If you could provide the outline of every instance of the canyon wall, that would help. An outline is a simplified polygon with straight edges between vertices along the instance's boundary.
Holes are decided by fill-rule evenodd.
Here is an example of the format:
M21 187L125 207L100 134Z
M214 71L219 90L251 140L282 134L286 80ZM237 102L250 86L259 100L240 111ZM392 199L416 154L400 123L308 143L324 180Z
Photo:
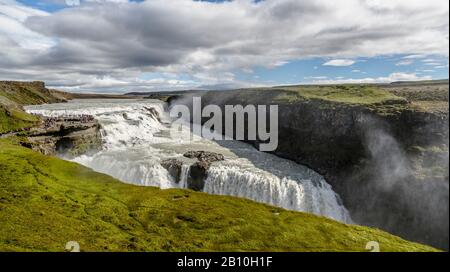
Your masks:
M375 99L373 103L362 103L346 102L339 99L321 98L308 98L283 88L259 89L210 92L202 96L202 105L217 104L224 110L224 105L262 105L273 104L279 106L279 146L273 153L307 166L322 174L342 198L354 221L360 224L378 227L408 239L430 244L448 250L449 195L448 180L448 102L435 100L417 101L405 96L400 99ZM448 99L448 87L442 91ZM257 147L259 141L248 141ZM352 91L357 91L359 87L351 86ZM389 88L380 91L390 93Z

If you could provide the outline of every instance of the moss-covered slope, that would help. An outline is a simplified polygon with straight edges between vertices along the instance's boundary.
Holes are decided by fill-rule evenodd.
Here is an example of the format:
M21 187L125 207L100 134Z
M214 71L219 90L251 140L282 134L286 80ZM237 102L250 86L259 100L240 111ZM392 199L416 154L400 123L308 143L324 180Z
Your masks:
M40 81L32 82L6 81L0 81L0 96L5 97L14 102L20 105L24 105L39 104L60 102L62 98L57 98L52 92L46 88L44 82L38 82Z
M17 107L6 107L0 104L0 134L19 130L33 126L39 119L32 115L27 114L21 109Z
M21 130L35 125L39 120L37 117L30 115L23 111L22 106L24 105L37 104L52 103L64 101L63 92L53 91L47 89L43 82L28 82L6 81L0 81L0 134L6 133L8 132Z
M366 242L378 241L382 251L432 251L433 248L409 242L381 231L365 227L345 225L322 217L280 209L238 198L210 195L183 190L162 190L150 187L141 187L124 184L108 176L94 172L77 164L42 155L13 143L14 139L2 139L0 143L0 251L62 251L68 241L77 241L83 251L242 251L365 251Z

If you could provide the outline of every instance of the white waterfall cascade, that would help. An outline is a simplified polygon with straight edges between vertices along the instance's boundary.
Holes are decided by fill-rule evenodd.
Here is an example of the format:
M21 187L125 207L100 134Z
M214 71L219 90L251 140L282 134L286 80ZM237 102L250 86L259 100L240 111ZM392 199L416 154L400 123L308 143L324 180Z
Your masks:
M346 223L352 222L348 212L342 204L338 196L321 175L306 167L270 154L260 152L247 144L235 141L214 142L197 136L191 141L185 141L178 138L172 139L169 132L170 122L164 103L154 100L98 100L73 100L68 103L29 106L25 109L30 113L53 117L81 115L92 115L100 122L103 141L103 150L94 154L88 154L77 157L72 160L98 171L112 176L124 182L144 186L156 186L162 188L188 188L189 164L182 164L179 181L175 180L161 164L163 160L170 158L183 158L184 152L192 150L201 150L219 153L225 155L225 161L213 163L208 171L203 191L207 193L241 197L291 210L301 211L324 216Z

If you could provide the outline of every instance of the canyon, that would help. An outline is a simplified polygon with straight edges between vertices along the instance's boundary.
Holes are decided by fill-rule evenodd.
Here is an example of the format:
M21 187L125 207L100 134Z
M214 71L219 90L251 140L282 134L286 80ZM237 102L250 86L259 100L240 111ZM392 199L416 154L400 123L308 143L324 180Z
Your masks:
M59 99L42 99L24 104L35 104L70 101L68 103L26 107L27 111L34 114L26 117L28 123L24 128L3 133L2 137L18 136L21 145L47 155L54 155L83 164L127 183L164 188L184 188L213 194L238 196L293 210L305 211L327 216L337 220L381 228L404 238L432 245L444 249L448 248L448 102L448 81L409 84L401 83L382 86L351 86L316 87L313 97L308 87L279 87L260 89L200 92L204 104L224 105L279 105L279 146L272 154L255 152L251 144L256 146L261 142L247 139L242 143L234 141L219 141L213 144L200 139L194 144L175 144L167 140L167 126L171 125L166 115L169 108L178 104L189 105L193 94L185 93L162 97L168 104L157 102L158 94L149 97L130 94L120 100L116 97L103 97L104 107L98 105L98 95L89 95L82 100L72 100L76 95L54 91ZM20 105L8 106L7 110L20 109ZM26 83L16 83L23 89L29 88ZM41 84L31 83L32 87L42 88ZM146 157L145 164L137 158ZM315 196L310 201L305 196ZM256 167L256 172L248 167Z

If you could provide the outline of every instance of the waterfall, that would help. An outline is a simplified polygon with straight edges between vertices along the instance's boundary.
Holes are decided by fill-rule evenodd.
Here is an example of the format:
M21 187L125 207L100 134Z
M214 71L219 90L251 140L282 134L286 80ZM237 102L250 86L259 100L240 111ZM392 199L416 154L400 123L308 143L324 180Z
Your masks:
M181 168L181 171L179 185L180 188L188 188L187 186L189 174L190 174L190 165L183 164Z
M322 179L315 183L310 179L299 179L295 180L288 177L280 177L266 173L255 173L251 171L242 172L238 167L231 167L213 166L208 171L208 176L205 182L205 186L204 191L211 194L227 195L236 196L292 210L300 211L322 215L337 220L350 223L351 221L348 211L340 204L339 197L332 191L331 186Z
M80 115L90 115L97 119L101 126L103 149L95 154L84 155L71 159L96 171L110 175L124 182L144 186L156 186L163 189L172 188L188 188L191 161L183 161L178 178L173 176L160 164L166 159L183 159L183 153L192 150L201 150L219 153L225 155L225 160L216 162L208 169L203 191L207 193L240 197L292 210L307 212L328 217L342 222L351 223L350 215L340 201L339 197L319 174L306 167L270 154L260 152L247 144L235 141L216 142L197 137L192 141L183 141L169 137L170 120L162 102L147 100L74 100L69 103L29 106L25 109L30 113L53 117Z

